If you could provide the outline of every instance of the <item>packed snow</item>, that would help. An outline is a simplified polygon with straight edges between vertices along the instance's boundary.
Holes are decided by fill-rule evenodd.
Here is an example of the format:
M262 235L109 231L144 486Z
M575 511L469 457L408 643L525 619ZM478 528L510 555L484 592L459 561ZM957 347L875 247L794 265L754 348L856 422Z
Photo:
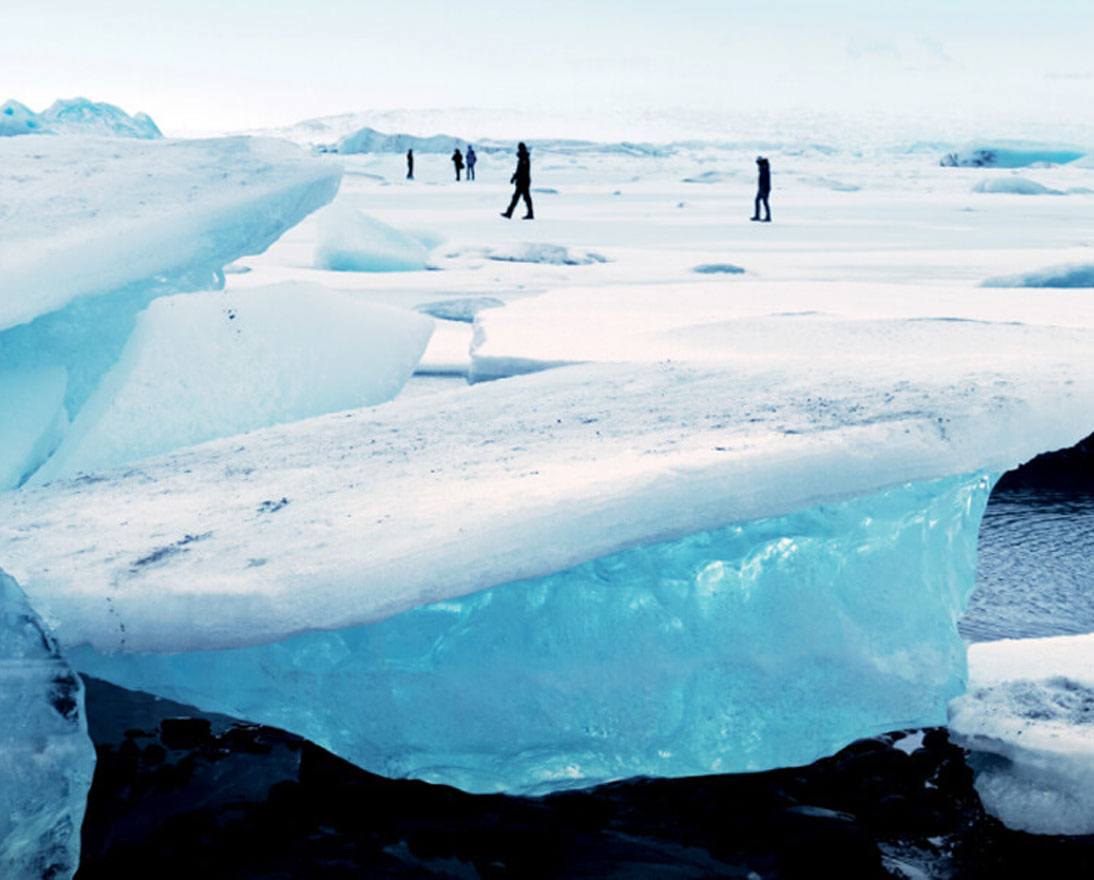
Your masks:
M969 646L969 691L951 703L949 726L955 741L974 752L975 785L987 810L1012 828L1040 834L1094 835L1094 635L986 642Z
M0 569L0 874L7 880L71 879L79 863L80 832L96 754L87 732L82 681L62 655L48 628L27 602L17 583Z

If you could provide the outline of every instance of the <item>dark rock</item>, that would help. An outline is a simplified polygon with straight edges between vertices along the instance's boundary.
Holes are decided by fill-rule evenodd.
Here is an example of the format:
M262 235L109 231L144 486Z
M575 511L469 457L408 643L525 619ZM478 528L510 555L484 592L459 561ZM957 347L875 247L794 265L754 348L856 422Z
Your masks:
M211 739L212 734L210 720L202 718L165 718L160 725L160 738L164 746L170 749L193 749L208 743Z

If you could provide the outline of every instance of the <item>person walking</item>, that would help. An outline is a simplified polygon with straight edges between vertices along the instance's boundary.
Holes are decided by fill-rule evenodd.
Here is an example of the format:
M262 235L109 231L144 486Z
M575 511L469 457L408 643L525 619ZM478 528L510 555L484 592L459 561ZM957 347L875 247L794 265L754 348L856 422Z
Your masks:
M413 180L414 162L413 152L412 149L408 149L406 156L407 164L407 180Z
M467 171L466 176L466 181L471 181L475 180L475 166L477 159L477 157L472 145L467 145L466 152L466 167Z
M523 219L534 219L532 201L530 195L530 158L528 150L524 143L520 142L517 149L518 163L510 182L516 186L510 205L507 210L500 214L507 218L512 218L512 213L519 199L523 197L527 207L527 212Z
M750 219L754 221L761 221L760 209L761 201L766 212L761 222L771 222L771 214L768 200L771 187L770 170L768 158L757 157L756 161L758 168L758 189L755 201L754 215Z
M460 181L461 177L461 172L464 166L464 159L457 146L452 156L452 161L455 167L456 182Z

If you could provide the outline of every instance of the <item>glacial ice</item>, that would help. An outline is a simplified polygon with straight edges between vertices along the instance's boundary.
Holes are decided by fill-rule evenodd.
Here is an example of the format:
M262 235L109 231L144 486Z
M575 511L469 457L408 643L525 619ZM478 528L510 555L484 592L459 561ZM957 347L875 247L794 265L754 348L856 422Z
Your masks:
M52 137L0 141L0 153L6 172L0 181L0 343L0 375L12 400L35 397L45 375L64 375L64 413L27 414L27 423L0 436L0 489L16 485L60 440L68 421L73 420L125 350L139 312L157 297L223 286L222 266L238 256L262 251L287 228L334 196L341 169L308 157L291 145L245 138L179 142L151 141L106 141L98 138Z
M318 238L315 253L315 265L320 268L341 271L368 272L394 272L422 270L426 268L428 249L416 239L366 214L354 206L343 203L336 203L320 213Z
M178 654L105 654L83 647L72 652L80 671L129 687L293 730L376 773L427 779L474 791L544 791L642 774L669 776L746 771L811 762L861 735L943 722L947 700L963 691L965 647L954 626L974 582L977 530L992 481L973 477L906 485L880 494L633 548L548 575L422 606L373 625L304 635L268 646Z
M58 99L39 115L18 101L10 100L0 107L0 136L28 134L56 134L153 139L163 138L161 132L149 116L139 112L132 117L116 106L103 102L92 102L85 98Z
M975 785L986 810L1012 828L1038 834L1094 835L1094 636L1085 635L978 643L969 647L969 691L949 704L949 727L952 738L973 753L971 762L976 772Z
M1001 143L968 147L946 154L941 161L941 165L957 167L978 167L1021 168L1043 163L1056 164L1065 164L1076 161L1086 155L1085 151L1069 146L1056 146L1043 144L1012 142L999 142Z
M393 398L415 369L429 339L433 321L412 312L368 304L315 285L288 283L280 286L231 292L207 292L157 298L136 318L136 326L116 364L101 379L48 463L34 475L37 482L82 471L98 470L214 438L229 436L265 426L378 403Z
M83 684L60 653L49 630L29 605L15 582L0 569L0 875L9 880L70 879L79 862L80 831L96 756L85 725Z
M67 383L66 371L61 367L0 372L0 488L18 485L47 459L62 439L68 426L67 414L64 405L64 395Z

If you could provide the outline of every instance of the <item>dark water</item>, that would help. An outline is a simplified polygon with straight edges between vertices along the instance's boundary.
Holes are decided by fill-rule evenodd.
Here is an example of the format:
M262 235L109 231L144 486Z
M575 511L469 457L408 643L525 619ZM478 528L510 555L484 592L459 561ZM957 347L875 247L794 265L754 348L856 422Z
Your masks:
M1033 637L1094 632L1094 492L1087 488L997 488L991 497L980 532L977 586L959 628L964 636L973 641Z

